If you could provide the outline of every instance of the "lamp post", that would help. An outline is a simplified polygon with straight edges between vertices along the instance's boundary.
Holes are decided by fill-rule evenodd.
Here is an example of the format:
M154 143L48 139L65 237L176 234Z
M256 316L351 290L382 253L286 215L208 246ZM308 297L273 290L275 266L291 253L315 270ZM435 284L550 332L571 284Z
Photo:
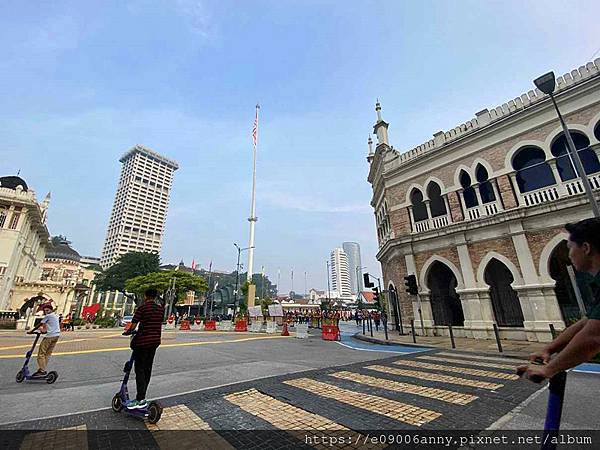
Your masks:
M556 84L554 72L549 72L534 80L535 86L542 92L550 97L556 111L564 133L567 143L567 150L575 166L575 171L579 176L591 205L593 213L596 218L600 217L600 211L589 181L586 174L578 152L575 146L571 135L556 102L553 94L555 89Z
M235 246L238 252L236 270L236 287L234 293L234 300L233 319L235 322L235 317L237 306L239 283L240 260L241 252L244 251L255 248L254 247L254 246L244 248L240 248L237 243L232 244Z

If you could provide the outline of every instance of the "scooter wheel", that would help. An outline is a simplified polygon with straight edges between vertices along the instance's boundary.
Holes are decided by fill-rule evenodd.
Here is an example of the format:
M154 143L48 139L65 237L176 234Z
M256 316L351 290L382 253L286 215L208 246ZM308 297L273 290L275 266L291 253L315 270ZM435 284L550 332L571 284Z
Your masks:
M120 393L118 393L113 397L111 405L114 412L119 412L123 409L123 404Z
M163 409L159 404L155 402L151 402L148 408L148 419L149 423L153 424L157 423L160 419L162 414Z
M20 370L16 375L16 382L19 383L23 382L25 378L25 374L24 374L23 370Z
M53 371L52 371L48 373L46 381L48 384L52 384L57 380L58 376L57 372Z

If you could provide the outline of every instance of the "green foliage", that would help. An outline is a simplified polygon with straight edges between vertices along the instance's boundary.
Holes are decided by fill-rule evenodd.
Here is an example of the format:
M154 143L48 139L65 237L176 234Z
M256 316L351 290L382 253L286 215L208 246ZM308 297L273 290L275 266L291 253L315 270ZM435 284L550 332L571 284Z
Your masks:
M130 252L121 256L116 263L105 271L97 275L94 281L94 283L99 291L108 291L117 290L123 292L126 290L126 282L136 277L159 271L160 259L158 253L140 252Z
M116 319L112 317L103 317L105 318L97 319L95 322L96 325L100 326L100 328L111 328L115 326L116 326Z
M244 298L247 297L248 293L248 291L250 283L247 281L246 281L242 284L241 289L242 295Z
M80 318L77 318L73 321L73 325L76 326L83 326L87 323L82 319Z
M248 306L244 303L243 302L239 304L237 313L236 314L236 319L242 319L247 317L248 313Z
M173 278L175 279L176 299L183 299L187 291L192 291L199 293L206 290L207 286L206 282L203 277L180 271L173 270L171 271L159 271L135 277L126 281L125 287L128 292L132 292L143 298L144 291L150 288L158 289L159 293L163 294L171 287Z
M272 299L270 298L265 298L260 301L261 311L262 309L262 314L264 317L268 317L269 316L268 311L268 306L274 303Z

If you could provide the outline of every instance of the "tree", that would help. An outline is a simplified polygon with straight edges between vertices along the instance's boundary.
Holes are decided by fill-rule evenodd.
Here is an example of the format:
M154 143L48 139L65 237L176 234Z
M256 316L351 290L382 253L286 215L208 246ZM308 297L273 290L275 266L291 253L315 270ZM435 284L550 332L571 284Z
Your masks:
M121 256L116 263L103 272L96 276L94 282L98 290L103 291L109 291L118 290L128 297L130 297L126 292L126 281L136 277L159 271L160 261L158 253L142 252L130 252Z
M184 272L172 270L170 271L158 271L135 277L126 281L125 286L126 290L134 293L141 297L147 289L154 288L163 296L169 290L175 279L175 296L176 300L183 299L188 291L193 291L198 294L207 290L207 284L203 277Z

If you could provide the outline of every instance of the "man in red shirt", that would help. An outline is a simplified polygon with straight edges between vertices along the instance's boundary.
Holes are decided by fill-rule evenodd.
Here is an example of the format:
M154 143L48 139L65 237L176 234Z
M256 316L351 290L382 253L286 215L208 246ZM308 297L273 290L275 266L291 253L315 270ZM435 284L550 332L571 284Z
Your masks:
M131 324L127 332L132 333L139 324L139 328L132 340L130 345L133 351L134 365L136 376L136 399L127 403L127 408L139 409L147 407L146 396L147 387L150 381L154 357L157 349L161 342L161 337L162 325L164 314L164 308L157 300L158 295L157 290L152 288L145 291L145 299L143 304L137 308L131 321Z

